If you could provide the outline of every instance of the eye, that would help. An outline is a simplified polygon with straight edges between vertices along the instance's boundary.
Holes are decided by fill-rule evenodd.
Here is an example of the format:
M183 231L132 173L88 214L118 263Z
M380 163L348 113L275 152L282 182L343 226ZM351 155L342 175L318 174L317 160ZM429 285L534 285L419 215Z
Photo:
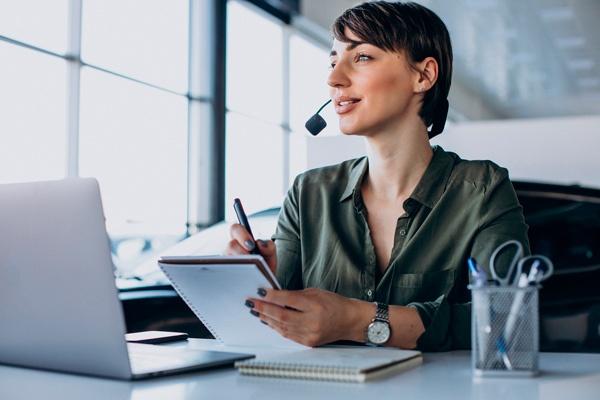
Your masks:
M329 66L329 69L334 69L336 64L335 62L331 62Z
M361 53L357 55L356 60L358 62L363 62L368 61L372 59L372 57L366 54L362 53Z

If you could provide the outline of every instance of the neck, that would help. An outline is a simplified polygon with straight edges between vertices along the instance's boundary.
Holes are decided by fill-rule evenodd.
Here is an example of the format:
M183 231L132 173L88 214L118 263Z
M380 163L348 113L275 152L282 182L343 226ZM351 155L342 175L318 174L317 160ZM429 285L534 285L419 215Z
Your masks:
M402 125L367 136L367 151L369 163L368 174L364 188L370 191L373 196L382 200L393 201L410 196L423 175L433 156L433 152L430 145L426 128L420 119L413 121L406 121Z

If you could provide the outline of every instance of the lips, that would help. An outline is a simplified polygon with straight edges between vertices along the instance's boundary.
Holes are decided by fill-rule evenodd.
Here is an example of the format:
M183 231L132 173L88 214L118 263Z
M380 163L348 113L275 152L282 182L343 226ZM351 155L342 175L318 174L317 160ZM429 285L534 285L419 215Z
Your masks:
M353 110L361 100L361 99L344 96L342 96L335 99L335 109L337 114L344 114L349 112Z

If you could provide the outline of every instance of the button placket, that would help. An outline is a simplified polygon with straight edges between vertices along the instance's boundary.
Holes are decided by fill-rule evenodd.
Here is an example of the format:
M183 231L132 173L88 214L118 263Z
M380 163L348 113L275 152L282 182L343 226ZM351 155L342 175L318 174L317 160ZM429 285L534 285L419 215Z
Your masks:
M404 247L404 243L408 233L408 228L410 221L411 215L407 213L397 219L396 233L395 236L395 240L392 251L392 258L390 261L390 268L394 268L394 260L400 255L403 248Z
M363 287L362 298L367 301L373 301L375 289L376 260L375 251L370 236L370 232L365 214L366 210L358 203L357 211L358 211L365 228L364 246L365 252L365 266L363 276Z
M397 247L398 250L402 249L407 233L409 221L410 216L406 215L398 219L398 221L396 233L397 231L396 239L397 243L394 244L394 247Z

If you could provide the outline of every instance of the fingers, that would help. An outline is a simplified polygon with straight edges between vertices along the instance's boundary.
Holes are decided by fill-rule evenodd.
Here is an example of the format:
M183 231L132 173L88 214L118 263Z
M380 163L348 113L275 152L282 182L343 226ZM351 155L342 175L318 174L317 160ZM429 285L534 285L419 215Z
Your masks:
M305 311L309 306L309 300L303 291L291 291L285 290L263 289L265 291L259 291L259 295L262 293L266 292L266 295L262 296L262 300L266 302L275 304L282 307L290 307L298 311Z
M257 240L258 248L259 251L267 263L272 273L276 275L277 264L277 260L276 247L274 241L270 240Z
M288 328L295 328L295 330L303 325L302 320L302 313L298 311L283 307L275 304L271 304L257 299L249 299L253 304L252 310L259 313L261 319L268 318L271 320L277 321L279 325L284 325Z
M249 254L249 251L240 245L240 243L235 240L231 240L226 247L224 251L225 256L226 255L245 255Z
M265 315L260 315L259 317L261 321L276 331L282 336L286 338L294 341L298 343L304 344L304 337L301 333L290 330L288 326L279 322L276 320Z
M252 237L246 229L240 224L232 224L230 228L230 235L232 239L236 241L244 248L248 251L253 251L256 245Z
M276 252L276 247L273 241L269 240L259 239L258 241L257 239L258 249L263 257L269 257L275 254Z
M328 340L319 327L318 316L312 311L305 312L265 301L266 295L262 300L254 298L248 300L246 305L251 308L251 313L275 330L284 337L307 346L314 347L332 340ZM293 300L295 294L299 294L298 298L307 297L311 294L305 296L303 292L293 291L281 291L271 290L271 292L287 292L286 297L296 304L301 303Z
M306 346L315 347L325 343L318 335L312 334L305 329L295 327L291 327L287 324L283 324L276 320L264 315L260 315L261 322L267 325L276 331L282 336L286 338Z
M254 252L253 254L258 254L262 255L273 274L276 274L277 264L276 244L271 240L258 240L255 242L247 230L240 224L232 224L230 227L230 236L232 240L228 243L224 251L224 255L246 255L250 254L257 248L258 253Z
M307 334L305 325L302 317L302 313L300 312L264 302L257 299L252 299L253 304L252 313L260 319L260 321L277 331L281 336L302 344L309 346L313 345L310 339L311 336Z

